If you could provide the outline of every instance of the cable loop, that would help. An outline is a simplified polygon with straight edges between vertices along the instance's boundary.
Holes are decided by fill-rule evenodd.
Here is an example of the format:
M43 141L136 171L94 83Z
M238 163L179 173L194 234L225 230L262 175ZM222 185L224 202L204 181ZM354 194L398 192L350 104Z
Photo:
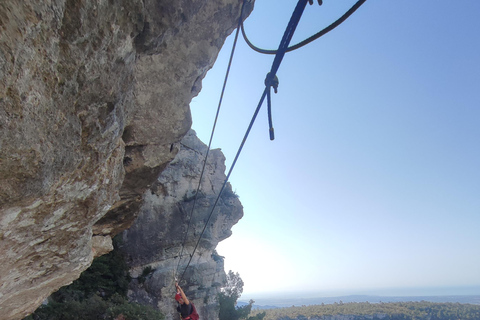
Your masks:
M192 216L198 194L212 140L228 76L239 32L241 29L244 38L248 45L253 49L258 52L266 54L276 54L270 71L267 75L265 81L265 88L242 141L223 184L212 208L208 218L201 233L188 262L178 282L182 280L191 262L220 198L227 184L233 170L244 146L265 98L267 97L270 139L274 140L274 133L271 114L271 88L273 87L276 94L278 86L278 79L276 75L285 53L299 48L315 40L333 29L344 21L363 4L367 0L360 0L349 10L345 14L332 24L311 37L293 46L289 47L290 42L307 3L313 0L299 0L285 31L283 37L277 50L265 50L255 47L247 38L244 30L243 21L243 16L245 4L247 0L244 0L242 6L235 38L222 92L220 99L214 124L203 167L192 210ZM186 236L182 247L182 251L176 271L178 271L183 252ZM190 226L191 216L187 230L187 234ZM323 2L319 0L320 6Z
M365 0L358 0L347 12L334 22L325 28L318 32L312 36L294 45L287 48L285 52L290 52L300 48L314 41L334 29L342 23L348 18L362 5L367 1ZM268 54L272 55L277 54L277 50L262 49L254 45L248 38L245 31L243 21L241 27L242 34L244 39L251 49L262 54Z

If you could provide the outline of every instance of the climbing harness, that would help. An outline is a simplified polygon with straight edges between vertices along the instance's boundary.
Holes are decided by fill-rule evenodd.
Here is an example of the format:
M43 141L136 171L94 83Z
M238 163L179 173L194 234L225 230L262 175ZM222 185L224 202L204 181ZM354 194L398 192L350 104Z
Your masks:
M218 105L213 127L200 177L193 204L186 233L183 241L178 263L174 271L174 277L176 282L180 282L183 278L191 262L221 196L229 180L231 174L241 153L261 107L266 97L267 99L267 108L269 124L269 130L270 140L274 140L274 132L271 111L271 88L277 93L279 82L276 74L286 53L297 49L317 39L335 28L339 25L355 12L367 0L360 0L336 21L316 34L293 46L289 46L290 42L307 3L313 4L313 0L299 0L290 19L279 46L277 50L269 50L261 49L253 45L248 39L245 32L243 24L243 17L245 5L248 0L244 0L242 6L236 33L225 78ZM246 131L222 186L211 209L202 231L181 276L177 279L177 274L183 254L184 246L188 235L195 206L206 164L220 110L227 81L240 30L247 44L255 51L265 54L276 54L270 70L266 76L265 83L265 88L258 103L248 127ZM323 0L317 0L319 5L322 5Z

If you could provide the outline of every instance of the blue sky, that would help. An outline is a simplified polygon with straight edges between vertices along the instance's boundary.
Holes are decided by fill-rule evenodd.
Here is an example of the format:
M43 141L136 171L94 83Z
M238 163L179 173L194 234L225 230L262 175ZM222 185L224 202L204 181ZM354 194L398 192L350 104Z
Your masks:
M480 18L480 0L430 0L375 1L369 0L341 26L307 46L286 55L277 74L280 80L279 93L272 95L273 120L276 136L274 141L269 140L266 104L262 108L230 180L244 207L245 216L233 229L233 235L218 245L218 252L225 257L226 269L239 272L245 283L244 296L252 297L275 292L322 292L326 295L366 293L395 287L399 293L411 288L480 286ZM249 49L243 40L239 39L212 147L223 149L229 168L264 88L263 82L273 60L272 55L261 55ZM254 11L244 24L252 43L267 49L276 49L297 1L257 0ZM213 69L204 78L202 93L192 101L193 128L204 142L208 143L234 35L226 41ZM332 22L356 2L351 0L325 0L322 6L308 5L292 42L296 43L313 34Z

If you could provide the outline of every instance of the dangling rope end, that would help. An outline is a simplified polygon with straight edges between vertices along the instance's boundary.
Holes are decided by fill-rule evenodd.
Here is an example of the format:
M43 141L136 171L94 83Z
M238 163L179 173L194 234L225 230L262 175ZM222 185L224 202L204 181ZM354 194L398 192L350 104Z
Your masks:
M308 0L310 5L314 5L313 4L314 1L312 0ZM318 4L321 5L322 5L323 1L324 0L318 0Z
M267 84L268 83L272 83L267 81L271 81L270 74L269 72L265 81L266 83L267 106L268 117L269 125L269 130L270 140L274 140L274 133L272 117L271 106L271 92L270 94L271 89L270 88L271 86ZM277 86L278 84L278 78L277 80Z

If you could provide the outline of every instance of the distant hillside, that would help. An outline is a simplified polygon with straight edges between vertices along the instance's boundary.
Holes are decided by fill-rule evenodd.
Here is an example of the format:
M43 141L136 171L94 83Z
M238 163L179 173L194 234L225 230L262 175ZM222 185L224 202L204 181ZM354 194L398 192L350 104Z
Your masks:
M252 308L253 310L272 309L280 308L282 307L271 305L259 305L253 304ZM238 301L236 306L238 307L242 307L248 305L248 303L242 301Z
M420 302L372 303L365 302L361 303L352 302L350 303L340 303L316 305L296 307L254 310L253 315L264 312L267 313L263 320L362 320L371 319L394 320L446 320L469 319L480 319L480 305L453 303L438 303L422 301Z
M347 295L349 296L326 297L304 298L288 298L254 299L257 303L253 305L253 309L269 309L296 306L302 306L339 303L366 302L374 303L389 302L417 302L424 301L440 303L450 303L473 304L480 305L480 295L460 295L438 296L382 296L360 295ZM243 301L238 301L239 306L244 305L249 303Z

